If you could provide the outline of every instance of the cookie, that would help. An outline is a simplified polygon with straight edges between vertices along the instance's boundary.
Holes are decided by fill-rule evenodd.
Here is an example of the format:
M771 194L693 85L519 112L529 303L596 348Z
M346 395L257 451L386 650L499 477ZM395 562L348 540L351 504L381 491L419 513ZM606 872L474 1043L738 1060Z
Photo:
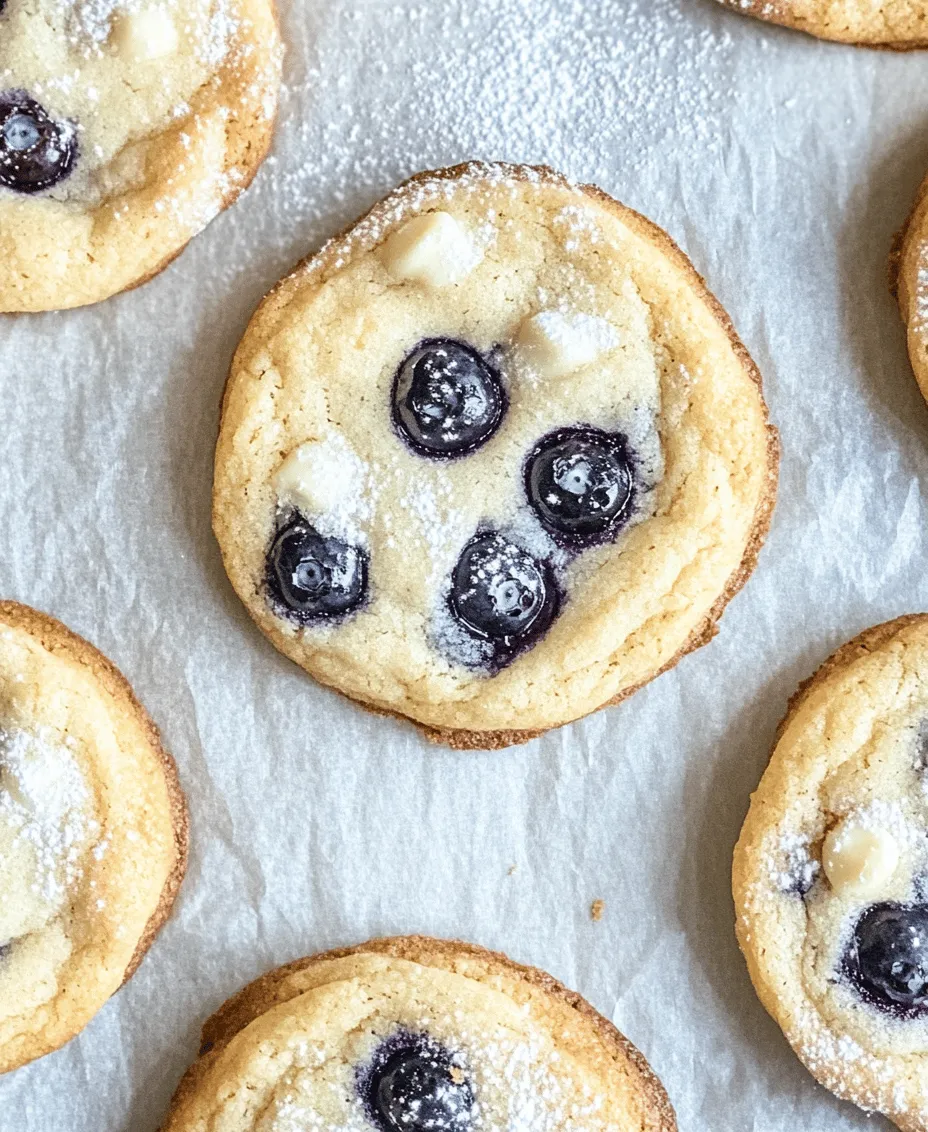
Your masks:
M828 1089L865 1109L883 1113L906 1132L928 1131L928 668L928 615L908 616L868 630L834 654L792 700L769 765L754 796L734 855L733 880L738 936L757 993L811 1073Z
M98 301L143 282L160 272L209 221L234 201L253 178L270 145L280 82L281 52L273 0L1 0L0 5L0 312L22 312L75 307Z
M908 50L928 47L928 9L922 0L719 0L726 6L767 21L801 30L819 38L862 46L873 46L897 50Z
M677 1124L664 1090L640 1053L584 1000L541 971L519 965L479 947L421 937L376 940L355 948L325 953L281 967L246 987L205 1024L200 1056L182 1082L161 1132L191 1132L209 1127L234 1132L268 1129L284 1132L323 1127L351 1132L469 1132L478 1128L527 1129L537 1132L576 1127L591 1132L632 1128L646 1132L673 1132Z
M527 739L623 698L713 636L719 615L753 569L774 505L778 452L756 368L692 266L664 232L593 187L573 184L549 169L473 163L414 177L276 286L255 315L235 356L225 393L215 471L213 522L230 580L256 622L277 647L319 680L374 710L409 718L435 739L460 747L499 747Z
M901 315L906 327L909 358L923 395L928 401L928 176L919 188L914 207L906 224L897 238L890 262L891 288L898 301Z
M187 854L187 812L173 760L162 748L156 729L119 672L96 649L51 618L13 602L0 602L0 1029L0 1072L9 1071L62 1046L81 1030L136 969L169 914L185 870Z

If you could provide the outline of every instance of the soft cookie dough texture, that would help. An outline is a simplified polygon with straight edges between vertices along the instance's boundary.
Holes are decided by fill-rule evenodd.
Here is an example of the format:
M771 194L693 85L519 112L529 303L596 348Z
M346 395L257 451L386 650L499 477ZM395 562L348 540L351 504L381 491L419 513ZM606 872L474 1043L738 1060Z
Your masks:
M752 801L734 856L733 880L738 936L758 995L808 1069L826 1088L868 1110L882 1112L906 1132L928 1130L928 1020L923 1014L908 1017L869 1002L848 977L847 956L859 919L875 906L923 906L928 896L928 645L928 614L903 618L867 631L834 654L792 700L769 765ZM897 978L903 981L906 961L900 956Z
M173 761L162 749L156 729L119 673L102 655L55 620L12 602L0 602L0 1072L8 1071L60 1047L80 1031L135 970L170 911L185 868L187 851L187 816Z
M928 6L924 0L719 0L726 6L767 21L796 28L820 38L864 46L873 46L902 50L928 48Z
M919 188L912 212L896 243L891 260L891 276L893 289L897 297L901 314L906 327L909 357L922 394L928 401L928 176Z
M767 420L757 369L690 263L662 230L594 188L578 186L547 169L476 163L415 177L278 285L256 313L236 354L226 389L215 467L214 525L231 581L257 623L277 647L322 682L377 711L409 717L436 739L462 747L497 747L519 742L621 699L711 638L726 603L749 576L767 530L776 490L777 437ZM542 639L494 676L467 667L449 646L448 581L463 546L489 526L554 563L563 595L559 614ZM613 429L626 436L637 458L635 513L615 539L570 556L551 543L526 504L522 469L538 439L567 424ZM425 459L405 445L391 421L392 388L398 366L424 339L462 340L498 364L510 403L497 433L477 451L453 460ZM267 594L267 555L280 517L294 501L324 531L363 545L369 555L370 599L355 614L327 625L301 625L280 615Z
M581 1128L588 1132L674 1132L676 1124L665 1092L639 1052L582 999L539 970L519 966L503 956L468 945L418 936L374 941L350 950L331 952L293 963L258 979L223 1006L204 1028L202 1053L181 1084L162 1132L295 1132L308 1128L369 1132L375 1128L358 1095L357 1082L379 1046L398 1031L427 1035L455 1056L461 1076L470 1082L478 1114L473 1129L528 1129L539 1132Z
M19 92L37 102L76 150L71 172L53 186L28 194L0 184L0 310L14 312L74 307L100 300L151 278L250 183L269 146L278 97L281 51L273 0L5 0L0 5L0 96Z

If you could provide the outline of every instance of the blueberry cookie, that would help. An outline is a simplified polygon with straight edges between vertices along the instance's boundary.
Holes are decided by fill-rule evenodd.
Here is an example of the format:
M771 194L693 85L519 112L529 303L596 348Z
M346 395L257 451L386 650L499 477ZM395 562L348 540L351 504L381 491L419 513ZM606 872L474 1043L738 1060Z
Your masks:
M273 0L0 0L0 311L15 312L75 307L103 299L157 275L251 181L269 146L278 95L281 55Z
M754 365L689 262L662 231L594 188L575 185L546 169L476 163L415 177L278 285L256 313L234 360L225 395L214 486L214 525L231 581L257 623L277 647L318 679L376 711L408 717L437 739L462 747L500 747L532 737L626 696L711 637L725 605L750 574L768 526L775 493L778 451Z
M906 1132L928 1131L928 615L904 617L867 631L833 655L792 701L769 766L754 797L735 852L733 874L738 936L758 995L809 1070L827 1089L867 1110L882 1112Z
M187 815L173 760L162 749L156 729L117 670L98 651L51 618L11 602L0 602L0 1073L57 1049L77 1034L136 969L169 914L187 862Z
M820 38L864 46L874 46L898 50L907 50L928 47L928 8L923 0L719 0L726 6L767 21L799 29Z
M890 265L892 289L897 298L901 314L906 327L909 357L923 396L928 400L928 176L919 189L913 210L905 226L897 238Z
M582 999L545 974L474 946L419 937L377 940L353 949L326 953L279 968L245 988L206 1023L200 1056L181 1084L162 1132L190 1132L221 1128L225 1132L298 1132L313 1128L353 1132L477 1132L481 1129L524 1129L539 1132L581 1128L588 1132L634 1129L643 1132L674 1132L676 1124L665 1092L639 1052Z

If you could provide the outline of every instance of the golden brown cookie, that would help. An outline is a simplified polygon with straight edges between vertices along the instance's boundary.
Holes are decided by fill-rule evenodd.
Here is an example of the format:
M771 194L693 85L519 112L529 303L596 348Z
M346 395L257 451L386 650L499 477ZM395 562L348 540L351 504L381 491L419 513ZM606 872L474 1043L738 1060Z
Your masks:
M820 38L863 46L873 46L899 50L908 50L928 47L928 9L923 0L719 0L726 6L767 21L798 29Z
M66 308L92 303L146 281L165 267L212 218L235 200L253 178L270 145L280 83L281 49L272 0L4 0L0 4L0 303L0 311L15 312Z
M136 969L171 911L186 866L189 819L173 760L162 748L157 730L120 673L97 650L50 617L12 602L0 602L0 1005L0 1072L8 1071L60 1047L78 1033Z
M900 312L906 327L908 351L913 370L923 395L928 400L928 176L919 188L913 209L903 230L898 236L891 260L891 285L899 304Z
M928 1131L928 615L906 616L868 630L836 652L792 700L769 765L754 796L734 855L733 876L737 933L757 993L805 1065L823 1085L866 1110L883 1113L906 1132Z
M583 1000L546 974L475 946L421 937L376 940L355 948L325 953L281 967L246 987L205 1024L200 1057L181 1083L162 1131L287 1132L320 1127L356 1132L420 1132L468 1132L473 1128L524 1128L539 1132L581 1127L587 1132L632 1128L641 1132L674 1132L676 1124L665 1092L639 1052Z
M407 717L436 739L460 747L499 747L523 741L623 698L715 635L717 618L751 572L768 527L776 490L778 448L754 366L727 318L683 254L661 230L593 187L576 185L547 169L473 163L413 178L279 284L254 316L235 358L225 394L214 485L214 526L230 579L255 621L277 647L319 680L375 711Z

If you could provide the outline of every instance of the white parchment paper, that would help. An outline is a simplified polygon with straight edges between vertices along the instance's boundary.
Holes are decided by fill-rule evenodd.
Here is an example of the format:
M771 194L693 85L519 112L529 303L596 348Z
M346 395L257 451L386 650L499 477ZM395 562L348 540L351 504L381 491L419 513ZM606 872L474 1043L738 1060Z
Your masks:
M195 1054L200 1021L245 981L293 957L385 933L420 932L465 937L545 968L582 993L637 1043L665 1082L685 1132L865 1129L879 1126L814 1084L756 1000L732 935L730 852L790 693L840 643L880 619L928 607L925 552L928 416L906 362L901 325L886 287L886 254L928 163L928 60L834 47L750 21L707 0L282 0L288 81L275 153L247 195L151 285L86 311L0 320L0 592L54 613L116 660L156 719L177 759L193 812L192 864L175 915L134 979L67 1048L0 1081L2 1132L155 1132L180 1074ZM456 754L427 746L410 727L373 717L314 685L258 635L230 590L209 525L211 467L220 393L231 354L259 298L296 261L412 172L472 157L549 162L643 210L682 243L731 314L760 366L784 446L780 504L758 571L724 617L720 638L625 704L505 754ZM588 914L595 898L606 902L601 922Z

